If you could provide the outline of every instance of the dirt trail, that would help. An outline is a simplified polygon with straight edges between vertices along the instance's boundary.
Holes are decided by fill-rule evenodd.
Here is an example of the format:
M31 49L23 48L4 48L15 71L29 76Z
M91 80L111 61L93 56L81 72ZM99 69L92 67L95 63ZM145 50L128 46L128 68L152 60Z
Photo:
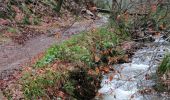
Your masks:
M28 61L33 57L39 53L40 53L44 51L48 48L53 44L59 42L61 42L61 38L60 40L57 40L54 36L50 37L46 34L31 39L26 42L25 45L19 45L12 42L6 44L0 45L0 73L2 73L2 71L17 68ZM77 22L71 27L66 31L62 34L62 40L64 40L68 37L72 35L80 32L81 31L88 30L90 28L94 27L98 27L106 23L106 21L102 18L99 20L95 20L94 22L90 21L88 21L85 23ZM61 29L56 29L52 31L54 32L54 33L59 31Z

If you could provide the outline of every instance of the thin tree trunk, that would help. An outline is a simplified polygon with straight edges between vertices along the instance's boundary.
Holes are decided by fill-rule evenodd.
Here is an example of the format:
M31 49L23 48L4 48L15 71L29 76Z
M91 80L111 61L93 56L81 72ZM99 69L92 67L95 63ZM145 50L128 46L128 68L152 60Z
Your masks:
M117 0L112 0L112 16L115 20L118 14L118 9L119 11L118 7L118 3Z
M58 13L60 12L62 5L64 0L58 0L57 2L57 6L55 11Z

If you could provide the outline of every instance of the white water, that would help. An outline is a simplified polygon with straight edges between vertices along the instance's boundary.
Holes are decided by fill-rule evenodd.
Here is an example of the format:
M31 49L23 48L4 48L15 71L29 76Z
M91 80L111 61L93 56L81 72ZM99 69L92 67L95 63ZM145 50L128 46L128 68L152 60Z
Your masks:
M166 41L164 41L161 39L157 40L157 38L154 43L150 44L149 46L139 50L136 52L132 59L132 63L128 63L117 65L113 65L116 70L118 70L116 74L114 73L116 72L110 72L109 74L105 75L103 75L103 79L101 85L102 88L98 91L102 96L103 97L99 99L106 100L167 100L169 99L165 97L161 97L156 94L146 95L144 96L137 91L144 89L151 88L154 84L155 86L155 82L152 80L154 79L146 80L145 76L146 74L153 75L156 73L156 69L162 58L163 58L164 54L170 51L170 47ZM113 80L110 81L109 78L110 76L114 76ZM151 66L151 70L148 71L148 70ZM161 44L164 43L166 44Z

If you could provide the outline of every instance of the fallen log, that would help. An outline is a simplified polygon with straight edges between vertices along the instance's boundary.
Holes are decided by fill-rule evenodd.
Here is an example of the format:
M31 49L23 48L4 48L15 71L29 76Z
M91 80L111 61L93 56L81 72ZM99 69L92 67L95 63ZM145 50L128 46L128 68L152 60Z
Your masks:
M107 9L97 8L97 11L101 13L111 13L111 11Z
M113 11L107 9L97 8L97 11L101 13L105 13L109 14ZM132 13L128 12L127 14L133 16L135 15L140 16L147 16L149 14L145 13Z

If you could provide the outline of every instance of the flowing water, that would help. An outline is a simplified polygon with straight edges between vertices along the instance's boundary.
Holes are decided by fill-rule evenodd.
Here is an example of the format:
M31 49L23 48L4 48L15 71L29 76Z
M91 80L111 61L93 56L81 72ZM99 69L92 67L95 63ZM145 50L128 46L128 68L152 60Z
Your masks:
M103 75L103 79L101 85L101 89L98 91L101 95L102 93L102 98L99 99L106 100L170 100L168 97L155 92L153 92L153 86L156 84L154 76L156 76L156 71L157 67L161 61L163 57L166 53L170 51L170 45L168 42L161 38L157 38L155 41L155 42L147 44L147 46L135 52L134 56L132 58L132 62L130 63L126 63L117 65L113 65L116 70L115 72L110 72L109 74L105 75ZM142 90L147 93L150 93L148 94L141 94ZM112 76L113 78L112 80L108 77Z

